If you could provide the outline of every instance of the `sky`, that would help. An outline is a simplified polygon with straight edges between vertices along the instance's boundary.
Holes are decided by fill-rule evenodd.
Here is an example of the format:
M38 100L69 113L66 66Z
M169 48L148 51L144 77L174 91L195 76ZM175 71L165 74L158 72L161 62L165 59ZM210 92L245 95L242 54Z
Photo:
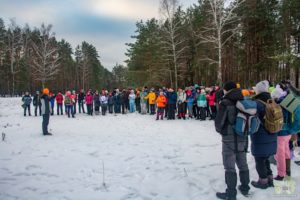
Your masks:
M94 45L97 49L103 66L110 70L118 63L123 65L126 58L125 54L127 46L124 44L135 41L129 37L135 34L136 27L135 25L137 21L149 19L153 17L159 18L159 0L0 0L0 16L6 23L7 27L10 18L14 18L19 26L24 26L27 22L31 28L38 27L43 23L53 25L52 31L55 32L57 40L64 39L72 44L73 49L84 40ZM181 0L179 4L186 8L199 1L197 0Z

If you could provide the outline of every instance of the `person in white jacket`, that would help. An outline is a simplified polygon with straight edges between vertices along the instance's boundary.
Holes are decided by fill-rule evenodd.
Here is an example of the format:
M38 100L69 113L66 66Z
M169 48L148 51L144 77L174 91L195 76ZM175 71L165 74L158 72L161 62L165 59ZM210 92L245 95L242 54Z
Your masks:
M185 107L186 109L186 95L185 91L184 91L180 88L179 87L177 95L178 99L177 97L178 113L178 117L179 119L183 118L185 120L186 111Z

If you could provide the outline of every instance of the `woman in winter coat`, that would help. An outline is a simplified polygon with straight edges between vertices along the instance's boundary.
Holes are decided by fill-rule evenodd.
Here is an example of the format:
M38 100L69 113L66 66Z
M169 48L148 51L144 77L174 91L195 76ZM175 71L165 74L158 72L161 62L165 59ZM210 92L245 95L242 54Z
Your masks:
M265 129L264 124L264 117L266 113L266 109L265 104L260 101L267 102L272 97L268 91L269 85L268 81L261 81L256 85L255 89L256 95L254 98L257 103L257 113L259 118L261 122L258 132L252 135L251 136L251 152L255 159L257 174L258 172L259 180L257 181L252 181L251 183L255 188L265 189L269 187L273 186L273 174L270 166L269 157L276 154L277 146L277 134L271 134Z
M170 88L167 93L167 98L168 114L168 120L175 120L176 102L177 104L177 93L171 88Z
M88 91L86 97L85 95L85 100L87 108L87 114L92 116L93 114L93 97L90 91Z
M135 103L136 109L140 114L141 112L141 105L140 90L138 89L136 89L136 96Z
M185 121L185 113L186 115L185 109L186 93L180 88L179 87L177 95L178 99L177 97L178 113L178 117L179 119L183 118Z
M121 113L121 95L119 89L116 89L115 93L113 97L114 105L114 110L115 114L120 113Z
M224 91L225 95L220 102L219 110L216 117L215 122L215 127L217 132L221 134L222 138L222 151L223 163L225 171L225 180L227 187L226 192L222 193L219 192L216 194L219 199L236 200L237 190L236 188L237 184L236 164L239 170L239 175L241 184L238 188L245 197L250 189L249 184L249 171L247 161L247 136L240 136L235 133L234 126L236 118L237 113L236 102L243 99L243 96L241 90L237 89L235 82L230 81L224 84Z
M134 113L135 111L135 102L136 96L134 92L134 90L131 90L128 99L129 97L129 107L130 113Z
M28 110L29 117L30 115L31 117L30 107L32 100L32 99L29 94L29 92L26 92L24 96L22 98L23 105L22 106L24 109L24 116L26 116L26 110Z
M108 96L106 91L102 91L102 94L100 98L101 109L103 117L105 115L106 115L107 108L108 106Z
M206 109L207 103L206 98L206 94L204 89L203 88L200 92L200 95L198 92L197 98L198 114L197 120L198 119L200 119L202 121L206 119Z
M100 96L98 91L96 91L93 97L94 106L95 114L95 115L99 115L100 109Z

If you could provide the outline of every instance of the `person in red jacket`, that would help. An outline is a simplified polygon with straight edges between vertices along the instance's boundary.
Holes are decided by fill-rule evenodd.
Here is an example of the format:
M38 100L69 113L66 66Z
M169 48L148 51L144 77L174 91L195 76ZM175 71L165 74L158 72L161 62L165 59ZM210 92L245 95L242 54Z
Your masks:
M57 110L57 115L59 115L59 109L61 114L62 116L63 114L63 102L64 98L62 94L61 93L60 91L56 96Z
M216 96L216 92L214 87L207 96L208 103L210 108L211 116L210 120L214 120L216 116L216 111L217 111L215 102Z
M90 91L88 91L86 96L85 99L87 107L88 114L87 112L87 114L92 116L93 114L93 96Z

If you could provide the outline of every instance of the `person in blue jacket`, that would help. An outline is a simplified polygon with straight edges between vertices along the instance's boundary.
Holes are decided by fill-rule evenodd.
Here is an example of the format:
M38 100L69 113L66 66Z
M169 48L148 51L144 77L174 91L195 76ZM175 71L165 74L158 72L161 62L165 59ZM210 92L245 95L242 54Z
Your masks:
M264 118L266 111L265 105L259 101L267 102L272 97L268 91L269 89L269 85L268 81L260 81L254 89L256 93L254 99L257 103L257 113L259 118L261 122L258 132L252 135L251 136L251 152L255 159L256 169L259 177L258 181L252 181L251 184L256 188L262 189L266 189L269 187L273 187L273 174L270 166L269 157L276 154L277 146L277 134L271 134L265 129L264 125Z
M167 103L168 109L168 120L175 120L176 102L177 104L177 93L171 88L170 88L167 93L168 105Z
M30 107L32 100L32 99L30 95L29 96L29 92L26 92L24 96L22 98L23 105L22 106L24 109L24 116L26 116L26 110L28 110L28 113L30 117L31 115Z

